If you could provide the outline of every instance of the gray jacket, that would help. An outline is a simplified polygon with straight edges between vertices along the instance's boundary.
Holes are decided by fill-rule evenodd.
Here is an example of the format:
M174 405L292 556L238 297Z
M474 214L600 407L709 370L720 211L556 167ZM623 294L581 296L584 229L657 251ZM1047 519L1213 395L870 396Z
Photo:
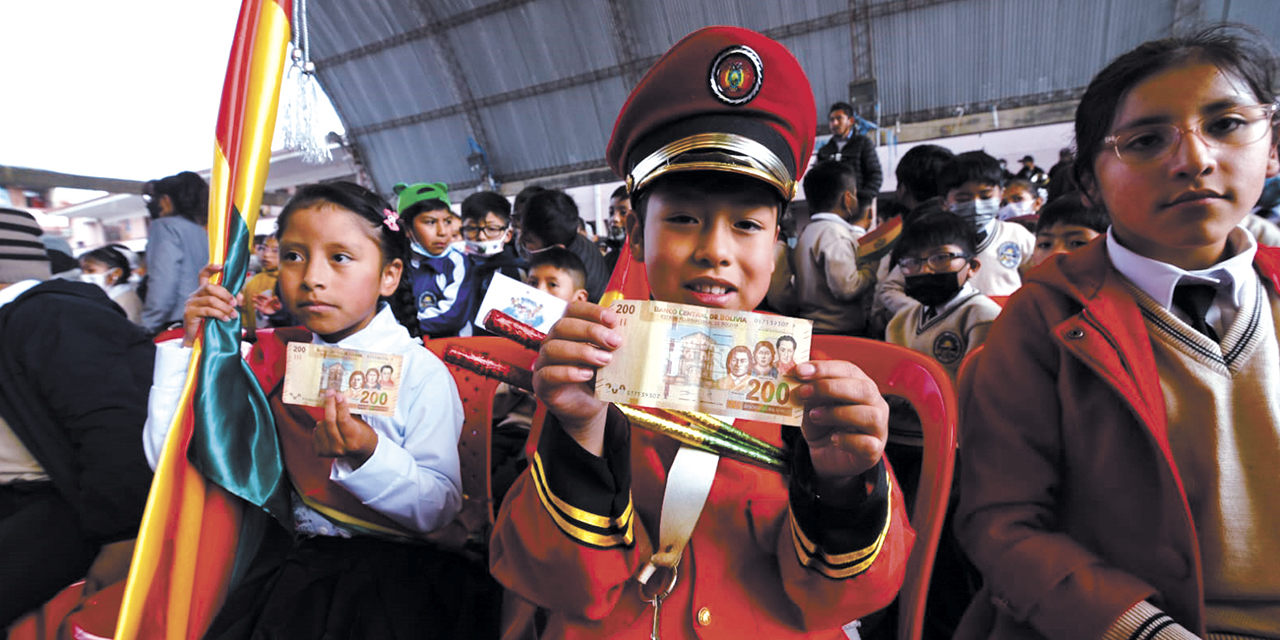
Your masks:
M199 270L208 263L209 257L207 229L181 216L170 216L151 221L146 257L148 285L141 323L146 330L155 333L172 323L181 320L186 299L198 286Z

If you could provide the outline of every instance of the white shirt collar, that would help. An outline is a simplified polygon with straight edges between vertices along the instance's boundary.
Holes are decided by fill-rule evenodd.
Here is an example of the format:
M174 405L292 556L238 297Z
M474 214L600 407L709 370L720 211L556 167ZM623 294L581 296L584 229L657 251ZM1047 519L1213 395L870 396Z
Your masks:
M984 241L988 238L992 237L996 226L999 221L998 216L992 218L985 226L981 231L984 235Z
M318 335L313 335L313 344L337 346L342 348L381 353L399 353L409 346L420 344L410 336L407 329L397 321L389 305L383 302L379 311L365 328L335 343L326 342Z
M810 221L827 220L838 222L847 227L852 226L849 222L839 215L832 212L821 212L810 215Z
M1229 284L1233 307L1238 307L1244 303L1244 292L1249 288L1256 286L1257 276L1252 265L1257 249L1257 244L1251 233L1242 227L1236 227L1228 237L1229 246L1238 248L1234 255L1205 269L1190 271L1140 255L1125 247L1116 240L1112 229L1108 229L1106 242L1109 258L1115 268L1141 290L1166 309L1172 310L1172 304L1174 289L1184 277L1214 285Z
M24 293L42 282L41 280L33 279L15 283L0 291L0 308L11 302Z

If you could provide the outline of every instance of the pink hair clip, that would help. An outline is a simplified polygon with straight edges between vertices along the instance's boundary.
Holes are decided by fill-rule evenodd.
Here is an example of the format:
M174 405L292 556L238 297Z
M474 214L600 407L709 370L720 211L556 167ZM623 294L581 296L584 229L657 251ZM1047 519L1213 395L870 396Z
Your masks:
M394 231L399 231L398 216L395 212L389 209L384 209L383 213L385 217L383 223L389 228Z

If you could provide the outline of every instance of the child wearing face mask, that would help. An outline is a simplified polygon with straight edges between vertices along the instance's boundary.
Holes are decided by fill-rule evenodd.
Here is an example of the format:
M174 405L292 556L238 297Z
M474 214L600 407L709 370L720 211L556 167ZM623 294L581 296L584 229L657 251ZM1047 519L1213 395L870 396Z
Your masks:
M1008 296L1021 286L1020 269L1031 257L1035 241L1034 235L1021 225L996 219L1002 195L1000 166L996 159L982 151L972 151L957 155L942 166L938 175L938 192L944 196L944 204L954 214L967 221L976 233L976 257L984 267L972 280L973 287L989 297ZM894 268L886 278L880 294L887 308L899 312L908 304L909 298L903 290L903 278L900 268Z
M989 297L1008 296L1023 284L1019 269L1030 259L1037 237L1020 225L996 218L1004 190L1000 186L1000 161L982 151L969 151L953 157L938 172L938 189L948 210L967 221L977 234L978 252L973 256L987 268L974 275L973 287ZM885 280L880 293L885 306L896 313L907 305L909 296L902 290L902 269L892 269Z
M1001 207L998 212L998 219L1007 220L1036 214L1044 204L1044 200L1031 182L1023 179L1012 179L1004 186L1001 201Z
M99 286L126 314L130 322L140 324L143 304L130 280L131 270L128 259L122 252L111 246L104 246L80 256L81 280Z
M939 174L939 191L944 194L946 204L950 211L968 222L976 234L976 259L986 268L975 274L971 285L986 296L1008 296L1021 286L1019 268L1030 259L1035 243L1034 235L1018 224L1001 221L996 217L1003 192L1001 187L999 163L996 159L982 151L972 151L960 154L942 167Z
M465 287L468 269L468 258L453 242L453 220L447 188L444 183L422 183L407 185L402 183L395 186L401 229L409 235L411 250L405 276L411 284L416 305L419 325L424 335L433 338L457 335L469 318L470 290Z
M931 203L922 206L903 231L891 258L905 276L905 292L914 302L895 315L886 329L886 341L924 353L939 362L955 380L963 357L983 344L992 323L1000 311L1000 306L974 288L970 282L980 270L973 230L962 220Z
M511 204L503 195L490 191L480 191L469 196L463 201L461 209L463 248L467 261L467 275L460 294L467 297L464 316L466 320L457 335L468 336L488 333L475 327L474 320L495 272L523 282L523 272L527 264L517 253L512 241L515 236Z

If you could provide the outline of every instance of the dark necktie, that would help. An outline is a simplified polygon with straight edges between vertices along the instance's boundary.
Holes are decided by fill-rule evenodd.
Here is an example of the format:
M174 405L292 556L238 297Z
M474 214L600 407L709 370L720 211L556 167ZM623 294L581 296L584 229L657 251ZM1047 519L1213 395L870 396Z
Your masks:
M1206 321L1206 315L1217 293L1217 287L1209 284L1180 284L1175 287L1172 301L1174 305L1188 315L1190 319L1190 326L1215 342L1220 341L1217 333Z

